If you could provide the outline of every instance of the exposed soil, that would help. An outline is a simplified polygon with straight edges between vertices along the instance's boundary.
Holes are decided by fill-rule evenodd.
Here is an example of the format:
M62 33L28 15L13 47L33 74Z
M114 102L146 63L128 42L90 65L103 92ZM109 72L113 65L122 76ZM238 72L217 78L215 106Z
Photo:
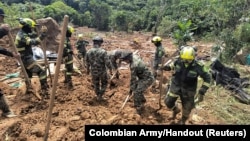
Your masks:
M89 124L123 124L146 125L166 124L164 125L175 124L181 118L181 114L178 115L176 120L169 120L172 112L164 106L163 97L161 100L162 107L158 112L159 104L159 92L153 93L148 89L145 94L147 100L144 113L140 117L136 112L133 106L133 100L130 98L124 107L120 112L122 105L128 94L129 88L130 72L125 63L120 72L120 80L114 79L111 86L109 86L104 96L104 101L98 102L96 98L91 81L91 76L86 74L85 70L81 69L82 75L75 73L73 79L74 90L68 91L63 82L64 78L62 70L59 75L57 90L55 94L55 98L50 127L48 140L52 141L63 140L77 141L84 140L84 125ZM24 93L25 85L19 88L13 88L6 84L1 82L0 86L4 91L9 102L10 108L19 116L12 118L8 118L0 117L0 141L5 139L23 141L38 141L43 139L47 122L49 105L49 100L44 101L40 101L33 95L28 99L23 99L26 97ZM97 33L104 37L105 42L103 47L107 50L110 50L118 48L135 50L139 50L139 53L145 61L150 67L150 62L155 48L151 41L151 33L135 33L131 34L123 33L102 33L85 27L76 29L77 33L83 33L85 37L90 43L89 49L92 45L91 37ZM199 108L194 109L193 113L187 124L199 124L203 125L216 124L235 124L233 123L225 123L213 114L214 110L211 108L215 104L213 98L205 97L205 101L200 104ZM1 55L0 62L1 78L10 73L14 73L20 71L18 67L15 59ZM170 55L176 50L171 39L163 39L163 44L166 48L166 50ZM209 52L210 44L192 43L199 47L199 55ZM37 77L33 77L32 83L35 89L39 90L39 82ZM8 40L5 36L0 42L1 46L10 49L8 45ZM169 82L171 72L164 72L165 77L164 82ZM139 45L133 45L132 42L135 38L139 41ZM72 38L72 43L75 42L76 38ZM75 60L75 65L79 66L78 62ZM212 90L210 88L208 95ZM47 81L50 82L49 76Z

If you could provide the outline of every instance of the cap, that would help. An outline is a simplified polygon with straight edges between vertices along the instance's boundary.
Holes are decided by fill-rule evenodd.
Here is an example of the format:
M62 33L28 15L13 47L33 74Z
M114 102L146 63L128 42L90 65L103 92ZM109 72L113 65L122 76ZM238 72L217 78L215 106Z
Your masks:
M0 16L6 17L4 16L6 16L3 9L1 7L0 10Z

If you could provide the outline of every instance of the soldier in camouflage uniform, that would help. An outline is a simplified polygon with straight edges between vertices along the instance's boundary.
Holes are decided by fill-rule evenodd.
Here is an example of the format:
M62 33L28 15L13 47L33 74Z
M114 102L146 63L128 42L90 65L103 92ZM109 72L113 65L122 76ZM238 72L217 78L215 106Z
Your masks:
M153 70L154 68L154 77L156 78L157 74L156 71L161 68L158 66L162 64L162 59L165 55L165 51L163 47L161 41L162 43L162 38L158 36L154 36L152 40L150 41L155 45L156 49L154 57Z
M115 50L109 51L108 50L108 54L112 67L112 69L117 71L116 74L115 73L117 79L119 79L119 74L118 67L118 65L119 67L121 62L119 58L120 58L122 53L125 52L129 52L128 50L116 49Z
M164 49L162 45L162 38L158 36L154 36L151 41L155 46L156 48L154 57L153 66L153 72L155 80L157 79L158 70L161 68L159 66L162 64L163 58L165 55L166 54ZM154 82L152 86L152 91L155 92L156 90L156 82Z
M85 67L85 61L86 51L86 47L89 43L89 42L83 39L83 34L79 34L78 37L78 39L76 43L76 47L78 51L78 57L80 60L83 59L83 63Z
M40 36L37 36L33 37L34 33L33 30L35 29L36 23L32 19L28 18L20 18L18 19L21 26L21 28L19 31L16 36L15 43L16 46L19 53L20 53L22 61L29 77L30 78L32 78L33 73L36 73L39 77L40 82L41 86L41 91L44 97L48 98L48 88L46 70L39 65L33 58L32 44L33 45L37 45L41 43L41 39L42 40L45 38L47 30L47 27L43 26L42 27ZM34 93L34 92L31 87L28 87L27 93Z
M66 83L67 87L68 90L72 90L73 89L72 74L74 70L73 69L73 50L71 45L70 38L71 37L73 32L74 32L74 28L71 26L67 26L66 37L65 43L64 44L63 57L63 61L65 65L65 76L64 74L65 78L64 83Z
M193 47L186 46L181 49L179 58L175 61L169 64L165 64L161 69L168 71L173 70L175 71L171 80L170 88L167 94L165 99L165 103L168 108L173 110L172 120L173 119L175 119L177 114L181 111L176 103L176 100L180 97L182 105L182 119L178 122L181 124L185 124L186 120L188 119L192 109L193 109L195 105L194 101L196 101L194 99L196 92L198 80L199 75L204 81L204 82L199 90L198 98L198 102L199 102L203 101L203 97L209 87L211 79L209 73L205 70L203 65L196 60L195 59L195 55L196 53Z
M107 67L110 71L112 75L112 69L107 53L107 51L102 48L101 47L101 46L103 42L103 38L99 36L97 36L93 38L93 48L92 48L87 51L86 58L86 62L87 74L91 73L92 77L92 81L94 85L95 92L98 100L102 100L102 96L103 96L107 87L108 81Z
M134 94L134 105L137 111L137 113L141 115L144 109L144 104L146 101L145 96L144 98L144 93L148 87L150 87L154 81L154 77L153 74L145 64L141 58L137 55L130 52L125 52L121 55L120 59L130 64L131 77L130 82L130 89L129 94Z
M7 101L2 90L0 88L0 111L1 109L3 113L2 114L3 116L8 117L15 117L16 115L12 112L7 103ZM0 47L0 54L1 54L12 57L17 57L17 54L13 54L13 53L8 51L5 49ZM6 27L0 27L0 38L2 38L8 31L3 28L8 28ZM1 8L0 11L1 13ZM4 26L6 26L5 24Z

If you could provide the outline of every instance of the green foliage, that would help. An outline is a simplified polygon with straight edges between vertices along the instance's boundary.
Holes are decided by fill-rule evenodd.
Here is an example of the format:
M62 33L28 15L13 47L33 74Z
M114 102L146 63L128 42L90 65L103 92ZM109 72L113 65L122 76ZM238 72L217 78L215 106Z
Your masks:
M239 39L244 42L250 43L250 24L248 23L243 23L241 27L240 38Z
M45 7L44 10L44 14L48 16L46 17L52 17L57 21L59 22L62 21L65 15L68 15L71 22L73 19L73 23L75 22L74 19L75 21L78 17L76 16L78 16L77 11L72 8L68 6L64 3L60 1L59 1L52 3L52 4Z
M231 63L231 57L232 59L234 55L242 48L244 44L234 36L234 32L233 32L229 29L224 29L221 34L220 38L224 43L223 48L224 46L224 52L222 54L222 61L227 63Z
M157 29L157 30L159 34L160 35L164 37L165 37L169 36L177 23L174 21L169 18L171 17L166 16L165 18L164 16L158 28Z
M175 41L175 44L179 47L185 45L186 45L187 42L193 40L193 32L192 34L191 29L192 21L190 20L184 20L182 21L178 21L177 24L176 28L175 28L173 33L173 37Z
M90 2L91 12L93 19L92 23L94 28L97 28L99 30L108 30L109 28L109 18L111 15L111 10L110 6L106 3L104 3L100 1L93 0L91 1Z

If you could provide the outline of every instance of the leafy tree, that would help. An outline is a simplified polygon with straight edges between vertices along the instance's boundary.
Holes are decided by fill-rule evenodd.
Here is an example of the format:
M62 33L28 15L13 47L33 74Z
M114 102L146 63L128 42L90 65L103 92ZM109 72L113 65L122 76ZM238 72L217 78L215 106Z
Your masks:
M58 2L55 2L50 5L45 7L44 10L44 14L48 17L52 17L58 22L62 21L65 15L68 15L70 19L70 21L77 22L78 15L77 11L72 8L68 6L64 3L60 1L56 1Z
M187 42L193 40L193 32L191 32L192 28L191 30L192 21L190 20L182 20L184 21L179 21L177 22L177 26L174 30L173 35L174 41L175 39L175 45L176 43L178 47L180 47L187 44Z
M104 3L100 1L97 1L94 0L90 1L91 12L93 19L93 27L98 29L99 30L108 30L109 28L109 18L111 14L111 9L108 4Z

